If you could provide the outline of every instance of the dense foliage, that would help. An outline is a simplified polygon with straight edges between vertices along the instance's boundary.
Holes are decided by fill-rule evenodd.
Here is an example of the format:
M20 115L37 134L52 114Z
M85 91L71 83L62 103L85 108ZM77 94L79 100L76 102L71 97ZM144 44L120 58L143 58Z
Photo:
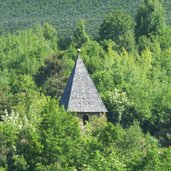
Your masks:
M164 10L162 6L158 0L152 0L148 1L144 0L136 14L135 20L127 13L121 10L115 10L104 16L104 20L100 26L98 38L93 40L86 31L84 20L80 20L77 25L72 37L69 42L65 42L69 45L65 50L60 50L59 45L58 33L54 27L47 23L41 24L25 30L19 31L14 34L2 34L0 37L0 170L5 171L28 171L32 170L39 171L66 170L70 171L81 170L85 171L136 170L144 171L157 170L168 171L171 167L171 49L171 27L165 23ZM66 112L63 108L59 106L59 100L76 58L77 58L77 47L81 47L81 56L109 112L105 115L98 117L92 117L91 120L84 128L80 127L80 121L76 114ZM144 22L150 27L143 29ZM137 18L143 18L141 21ZM117 34L118 30L122 31ZM155 13L159 11L162 13Z
M67 37L71 39L72 30L75 29L76 23L81 19L85 19L87 23L86 29L90 35L97 36L98 31L97 31L104 18L106 14L110 12L114 9L122 9L129 12L134 16L136 12L137 8L142 2L142 0L93 0L54 0L38 0L40 1L32 0L1 0L0 11L0 33L3 31L7 32L10 31L22 30L23 28L27 28L34 25L36 23L48 22L53 24L57 28L59 33L59 37L62 39ZM171 24L171 0L163 0L167 18L167 22ZM64 46L64 42L60 42L60 45Z

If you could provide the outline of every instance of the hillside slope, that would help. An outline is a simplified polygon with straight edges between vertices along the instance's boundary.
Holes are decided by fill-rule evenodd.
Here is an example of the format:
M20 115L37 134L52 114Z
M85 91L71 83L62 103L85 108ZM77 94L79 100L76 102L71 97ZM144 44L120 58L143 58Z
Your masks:
M0 11L0 31L6 32L19 30L34 25L35 23L39 23L47 21L55 25L58 30L60 37L70 36L70 34L74 28L77 21L81 18L86 20L87 26L87 31L92 35L96 34L99 26L103 19L106 13L110 12L114 9L123 9L127 11L132 15L134 15L138 6L140 5L140 0L85 0L87 1L81 0L38 0L1 0ZM164 4L166 11L168 23L171 23L171 0L164 0Z

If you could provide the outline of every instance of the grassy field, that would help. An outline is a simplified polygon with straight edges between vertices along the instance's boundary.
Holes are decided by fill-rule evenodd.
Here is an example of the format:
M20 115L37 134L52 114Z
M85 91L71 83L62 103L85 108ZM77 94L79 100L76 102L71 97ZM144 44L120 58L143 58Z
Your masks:
M75 27L76 23L79 19L85 19L87 26L87 31L92 35L96 35L100 24L102 22L105 15L114 9L123 9L127 11L134 16L137 8L140 4L141 0L1 0L0 7L0 31L7 32L11 32L32 26L36 23L41 23L47 21L53 24L58 30L60 37L67 37L71 35L71 33ZM167 18L167 22L171 25L171 0L165 0L164 5L166 10Z

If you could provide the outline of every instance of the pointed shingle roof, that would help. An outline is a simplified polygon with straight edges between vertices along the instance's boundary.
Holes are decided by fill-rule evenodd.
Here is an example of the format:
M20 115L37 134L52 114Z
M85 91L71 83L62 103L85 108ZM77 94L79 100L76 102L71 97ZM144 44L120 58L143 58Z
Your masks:
M71 74L64 91L62 98L60 102L60 105L64 105L64 106L67 111L74 112L78 112L83 113L81 112L96 113L102 113L107 112L107 110L99 95L95 86L80 56L78 56L74 67Z

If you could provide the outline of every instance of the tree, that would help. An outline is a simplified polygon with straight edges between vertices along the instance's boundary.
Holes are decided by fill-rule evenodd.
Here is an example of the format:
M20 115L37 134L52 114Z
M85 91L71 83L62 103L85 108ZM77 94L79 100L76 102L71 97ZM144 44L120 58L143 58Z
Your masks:
M16 147L17 137L20 131L25 129L29 125L28 123L28 119L25 117L21 117L20 118L19 113L13 111L9 114L7 110L6 109L4 116L3 114L2 120L0 123L0 165L5 167L6 166L8 165L8 169L11 170L12 170L16 167L13 167L14 162L13 158L15 154L16 150ZM21 158L23 157L15 156L17 157L16 160L18 160L18 164L22 167L27 167L27 165L24 159ZM22 165L24 166L21 166Z
M100 27L100 35L102 39L111 39L115 41L115 39L118 39L120 35L122 35L128 32L129 31L133 31L134 29L135 24L133 18L129 15L123 11L119 10L114 10L114 11L108 14L105 18L103 22Z
M143 1L137 12L136 19L136 24L137 22L136 29L136 33L139 38L140 35L144 35L149 36L152 34L158 34L164 30L166 26L165 17L165 12L163 7L159 0L143 0Z
M109 109L111 113L109 115L109 120L113 122L114 123L119 123L123 125L124 126L131 124L133 121L133 117L130 111L131 105L130 101L127 96L125 92L121 92L115 88L115 90L114 91L109 93L108 97L108 101Z
M119 46L120 48L123 47L127 50L131 50L134 49L134 31L135 23L133 19L130 15L123 11L119 10L114 10L114 11L108 14L105 18L103 22L100 27L100 37L103 39L111 39L116 42Z
M1 85L0 86L0 121L1 119L1 115L5 114L4 113L5 108L6 109L9 110L12 105L14 104L14 100L13 96L11 92L11 89L9 85L9 78L5 77L5 76L3 77L0 72L1 77L0 80ZM5 73L4 75L6 75Z
M18 93L16 96L18 104L12 108L15 110L8 114L7 110L2 118L3 122L0 122L0 163L3 167L7 166L10 171L14 169L19 170L40 170L40 168L46 170L53 170L59 170L60 168L64 170L75 165L77 159L81 154L80 148L79 146L82 140L81 139L78 118L76 118L74 114L72 115L64 111L64 109L60 108L57 101L35 91L27 90L29 91Z
M35 81L38 86L42 88L42 90L46 95L50 95L52 97L59 97L62 93L64 88L64 84L66 80L65 76L66 70L66 65L62 56L63 54L63 53L52 56L46 59L45 64L44 66L40 67L38 72L35 76Z
M80 136L80 132L78 118L77 118L66 112L58 106L58 105L55 99L53 99L48 102L44 109L43 116L39 129L40 133L39 131L40 138L39 140L43 146L44 147L40 156L41 160L40 161L43 165L48 166L51 164L56 165L56 164L60 167L64 168L69 166L73 166L77 157L79 150ZM31 153L30 156L31 158Z
M85 30L85 21L83 20L81 20L77 23L76 30L74 31L72 43L74 44L76 48L80 48L82 45L84 43L90 39Z

